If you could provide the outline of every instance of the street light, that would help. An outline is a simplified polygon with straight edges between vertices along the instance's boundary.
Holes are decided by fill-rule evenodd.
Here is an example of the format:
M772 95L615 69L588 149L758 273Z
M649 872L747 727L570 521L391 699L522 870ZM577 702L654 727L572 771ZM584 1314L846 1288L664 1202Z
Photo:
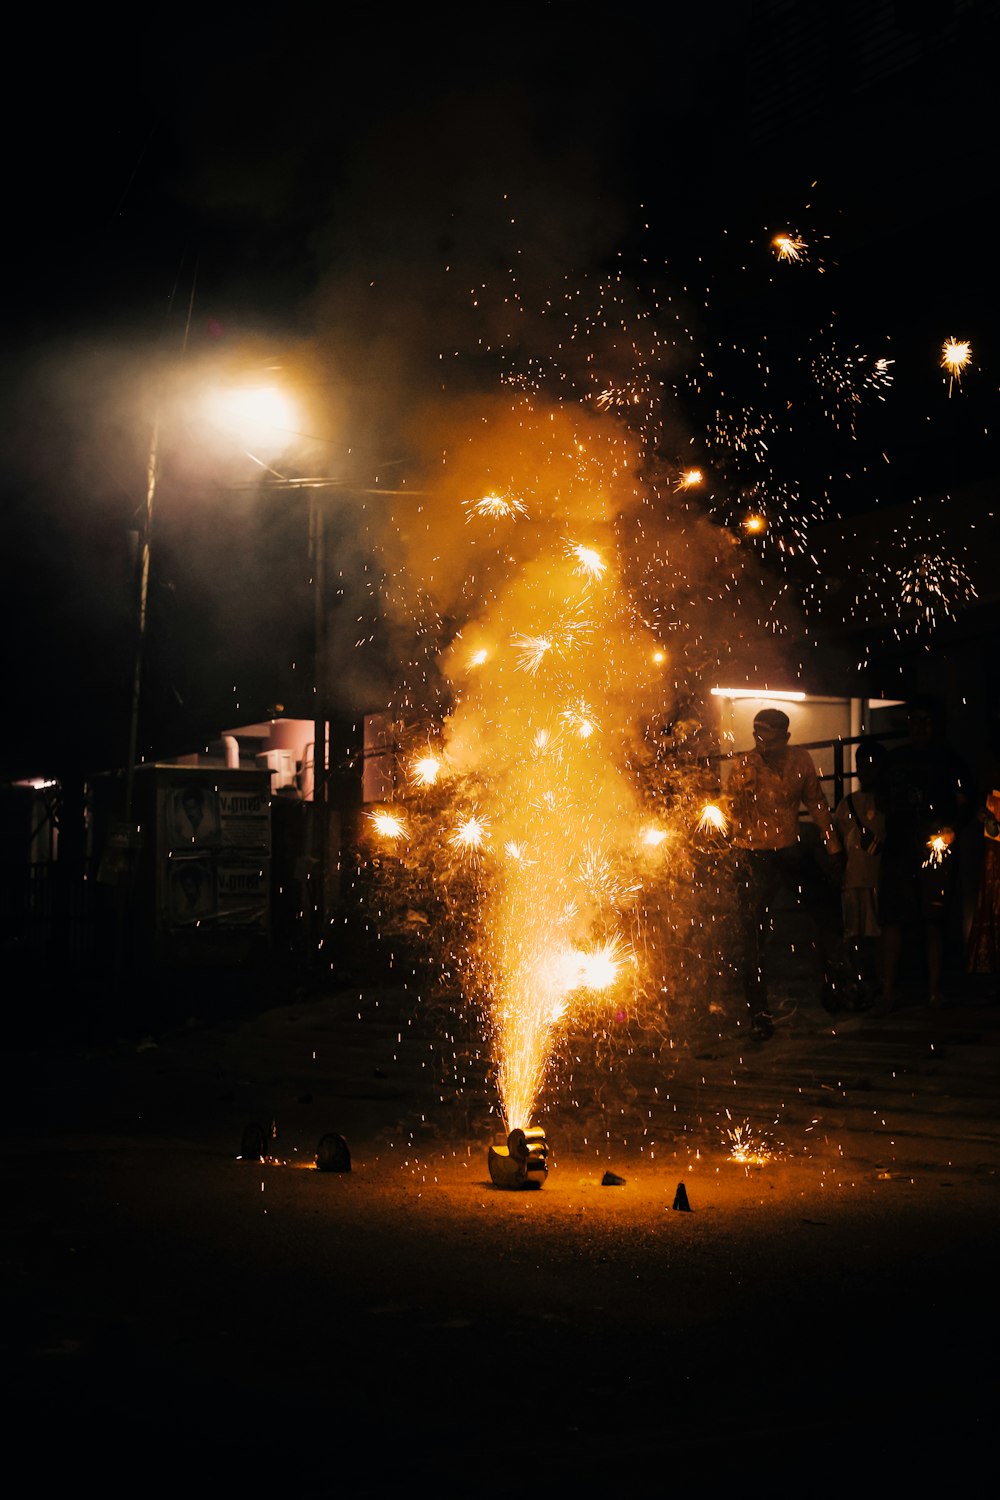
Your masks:
M215 383L197 395L201 415L227 435L227 441L241 450L257 464L268 468L264 455L276 456L288 446L296 416L295 406L288 394L274 381L257 379L220 386ZM156 400L146 465L146 481L139 565L136 644L131 689L128 744L122 824L112 840L124 854L126 870L131 871L131 857L139 842L138 830L134 827L136 762L138 755L138 733L149 604L149 587L156 496L160 470L162 399ZM119 900L115 950L115 969L120 975L124 953L125 894L127 887L123 881ZM249 452L251 442L258 452ZM317 599L317 622L320 604Z
M287 446L294 429L296 409L289 395L272 381L256 381L226 386L211 386L198 396L202 416L227 435L228 439L256 463L267 468L267 457L274 457ZM134 774L138 748L138 725L148 612L149 584L155 504L160 464L161 417L159 403L153 419L146 471L146 492L140 558L136 648L131 697L128 757L126 765L125 822L131 827L134 804ZM257 452L248 451L251 443Z

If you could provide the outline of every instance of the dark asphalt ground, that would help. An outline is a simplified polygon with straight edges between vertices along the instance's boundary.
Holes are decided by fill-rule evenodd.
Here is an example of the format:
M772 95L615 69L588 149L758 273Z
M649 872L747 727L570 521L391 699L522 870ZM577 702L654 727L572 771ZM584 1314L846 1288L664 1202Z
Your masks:
M966 1154L933 1149L941 1082L928 1089L928 1130L890 1142L855 1128L819 1139L788 1116L785 1147L767 1165L747 1168L730 1161L717 1130L658 1124L656 1146L635 1137L636 1098L595 1146L594 1125L612 1117L611 1102L551 1119L552 1168L541 1192L504 1194L490 1185L485 1154L497 1128L481 1089L456 1100L425 1065L426 1038L407 1035L391 995L353 992L171 1029L151 1038L23 1037L8 1063L10 1114L0 1159L6 1217L2 1284L10 1466L31 1462L34 1482L96 1485L111 1493L272 1485L388 1496L402 1487L506 1496L530 1489L592 1495L696 1483L715 1493L741 1483L783 1494L883 1485L977 1487L995 1452L999 1168L988 1127ZM815 1028L793 1035L740 1080L742 1102L759 1086L773 1089L818 1042ZM237 1160L242 1126L274 1113L280 1128L271 1163ZM343 1131L354 1158L349 1175L314 1171L315 1144L325 1130ZM714 1059L691 1057L689 1071L734 1066L718 1047ZM607 1167L626 1177L623 1187L600 1186ZM682 1179L693 1211L671 1207ZM913 1045L911 1025L898 1033L900 1056Z

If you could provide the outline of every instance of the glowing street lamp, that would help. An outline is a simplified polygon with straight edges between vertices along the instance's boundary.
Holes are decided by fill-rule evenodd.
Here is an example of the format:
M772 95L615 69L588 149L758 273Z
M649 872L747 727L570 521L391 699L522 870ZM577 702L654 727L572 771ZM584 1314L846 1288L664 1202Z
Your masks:
M202 405L205 419L245 449L257 449L262 457L273 457L288 446L298 418L297 408L289 394L274 382L255 382L229 387L217 387L207 392Z
M198 400L204 417L227 435L231 442L245 451L257 463L265 462L287 447L294 432L296 413L292 399L275 382L256 382L208 389ZM146 627L149 576L155 500L160 468L160 413L158 408L154 417L147 463L146 493L139 587L139 636L133 692L133 708L129 766L135 765L138 699L141 680L141 660ZM248 451L252 444L257 453Z
M261 452L248 454L256 463L264 463L263 453L274 457L290 443L296 411L290 397L274 381L257 381L212 388L199 398L203 414L246 451L251 441ZM154 414L146 467L146 490L140 555L137 612L137 635L130 704L129 733L123 816L123 835L127 849L135 847L137 832L133 827L135 770L138 751L138 730L149 599L149 586L155 502L160 469L161 423L159 401Z

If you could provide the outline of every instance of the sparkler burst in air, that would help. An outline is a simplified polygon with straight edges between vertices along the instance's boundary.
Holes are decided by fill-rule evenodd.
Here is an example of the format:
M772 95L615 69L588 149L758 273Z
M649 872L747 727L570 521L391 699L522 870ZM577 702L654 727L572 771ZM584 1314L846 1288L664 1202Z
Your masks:
M704 482L704 475L701 469L694 467L683 470L676 482L675 487L679 490L688 490L700 487Z
M775 235L771 242L772 246L779 261L798 262L802 260L807 250L806 242L798 235L786 232Z
M942 865L948 853L951 841L945 834L940 833L931 837L927 842L928 856L923 862L922 868L932 868Z
M407 832L406 823L400 815L389 810L383 809L369 814L369 820L376 834L382 839L394 842L405 838Z
M709 832L725 833L728 829L728 820L721 807L716 804L708 803L702 809L697 825L697 830L702 833Z
M428 787L434 785L442 773L443 765L441 759L429 751L416 759L411 765L411 777L418 786Z
M581 544L575 544L570 546L570 554L576 561L579 571L589 578L596 579L600 578L606 570L606 564L598 552L594 549Z
M517 651L517 665L530 675L534 675L540 668L546 656L553 648L552 640L544 636L529 636L517 634L511 639Z
M482 816L472 813L460 821L450 834L450 841L457 850L471 854L482 850L488 837L489 823Z
M504 496L493 494L487 494L481 498L466 502L467 519L471 520L475 517L487 518L495 520L510 519L527 514L527 508L523 501L512 496Z
M941 367L948 373L948 389L950 397L953 385L961 385L961 376L970 366L972 355L971 342L949 338L943 342L940 361Z

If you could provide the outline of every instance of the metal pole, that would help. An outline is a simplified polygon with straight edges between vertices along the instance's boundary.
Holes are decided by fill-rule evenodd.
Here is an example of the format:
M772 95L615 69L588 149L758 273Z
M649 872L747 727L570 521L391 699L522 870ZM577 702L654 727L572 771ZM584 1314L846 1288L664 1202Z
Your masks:
M140 565L138 619L138 628L131 698L129 738L126 774L124 822L130 826L133 818L135 765L138 752L138 727L145 639L147 623L150 565L155 496L158 472L159 436L159 414L154 418L147 464L147 488Z
M833 745L834 775L834 786L833 807L838 806L844 795L845 787L845 764L844 743L842 739L838 739Z
M117 985L122 983L125 965L125 934L138 838L134 823L135 766L138 753L138 731L144 649L147 624L152 534L159 456L159 412L154 416L147 462L147 484L140 559L137 634L130 705L128 749L125 770L125 788L121 822L116 840L119 846L114 941L114 978Z
M328 729L327 680L326 559L325 520L321 502L316 491L310 491L310 544L313 568L314 624L314 766L313 789L315 838L314 851L316 874L315 909L320 939L325 935L327 908L328 846L328 802L327 735Z

